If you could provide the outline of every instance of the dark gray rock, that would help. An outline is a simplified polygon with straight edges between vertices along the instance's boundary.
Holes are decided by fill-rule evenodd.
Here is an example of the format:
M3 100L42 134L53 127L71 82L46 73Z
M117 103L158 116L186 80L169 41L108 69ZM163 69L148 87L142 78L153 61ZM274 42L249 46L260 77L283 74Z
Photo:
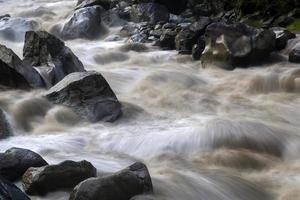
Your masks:
M201 57L206 45L205 43L205 39L204 37L200 37L198 40L198 41L193 47L192 52L192 56L194 60L200 60Z
M2 17L0 20L0 37L1 37L7 40L21 42L24 40L24 36L26 32L32 30L36 30L39 28L39 24L35 21L23 18L15 17L11 17L5 16L7 17Z
M0 20L3 18L8 18L12 17L8 14L4 14L6 15L0 15Z
M112 90L107 82L101 74L96 72L75 72L67 76L61 81L50 89L45 95L47 99L56 104L62 104L71 108L80 116L89 120L89 121L96 122L100 120L107 121L111 122L116 120L122 113L121 109L121 105L118 100L116 96Z
M12 183L8 181L1 177L0 178L0 199L3 200L30 200L30 198L25 194L17 187Z
M25 65L17 55L10 49L3 45L0 45L0 84L6 86L19 89L28 89L32 86L33 87L37 87L43 85L41 77L39 75L36 70L34 70L31 66L27 65Z
M167 9L167 8L160 4L152 3L142 3L135 5L132 7L131 14L131 19L136 22L145 22L156 23L160 21L168 21L169 19L169 13Z
M15 181L21 178L22 176L28 168L33 167L39 167L47 165L47 163L41 156L34 152L26 149L16 148L12 148L3 153L0 154L0 176L1 176L11 181Z
M140 163L135 163L129 167L112 175L104 177L98 178L92 178L85 181L76 186L70 196L69 200L99 200L97 199L106 200L128 200L136 195L153 192L152 182L147 168L144 164Z
M99 6L93 6L91 7L87 7L76 10L72 16L70 18L64 25L62 29L60 34L63 39L68 40L79 38L92 39L96 39L104 35L107 31L107 30L101 21L101 13L103 12L103 8Z
M84 8L86 7L97 6L97 5L102 7L106 10L110 9L111 7L111 0L79 0L77 3L76 9Z
M28 65L35 66L36 68L42 76L44 81L49 88L54 85L64 78L67 75L74 72L80 72L85 71L82 63L81 62L68 47L65 46L64 42L52 35L44 31L38 31L36 32L32 31L26 32L25 41L23 52L24 63L27 63Z
M3 139L8 137L12 135L13 133L12 134L12 129L10 124L6 116L4 111L0 108L0 139Z
M61 163L56 165L50 165L38 168L29 168L24 174L22 179L23 187L26 193L30 195L44 195L48 193L48 192L60 190L73 188L74 187L81 182L87 179L92 177L96 177L97 173L96 169L90 162L84 161L77 162L71 161L65 161Z
M167 8L169 12L173 14L177 14L177 15L183 12L186 8L187 4L187 0L137 0L138 3L155 3L163 5Z
M300 63L300 44L298 44L289 54L289 61L295 63Z
M234 24L226 24L221 22L217 22L212 24L207 27L206 32L206 46L205 51L202 55L202 59L203 63L213 63L222 68L227 69L232 69L236 67L247 67L256 64L260 64L267 61L270 55L275 49L276 36L274 32L270 30L258 29L240 23Z
M166 29L166 31L165 29L161 35L159 42L160 47L167 50L171 50L175 49L175 38L177 34L176 31L172 31L171 29Z
M296 38L296 34L293 33L287 30L280 28L276 28L278 29L271 29L275 32L276 36L276 49L278 50L282 50L286 47L288 40L295 38Z

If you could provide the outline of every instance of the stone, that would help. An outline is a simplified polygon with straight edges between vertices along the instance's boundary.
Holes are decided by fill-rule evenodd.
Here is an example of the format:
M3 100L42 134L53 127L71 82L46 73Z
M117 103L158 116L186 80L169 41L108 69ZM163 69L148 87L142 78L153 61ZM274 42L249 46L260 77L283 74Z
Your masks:
M106 10L109 10L111 7L111 1L109 0L79 0L77 4L76 9L84 8L87 7L96 6L100 6Z
M135 5L131 8L133 8L131 11L131 19L135 22L145 22L156 23L160 21L168 21L169 19L169 13L167 9L167 8L160 4L152 3L141 3L136 5Z
M75 11L68 21L64 24L62 29L60 35L64 40L70 40L80 38L89 39L91 40L96 39L106 34L107 33L107 29L103 25L101 19L101 13L103 12L103 8L99 6L93 6L91 7L87 7L81 8Z
M65 161L61 163L56 165L48 165L43 167L37 168L32 167L27 170L23 176L22 180L22 184L25 192L30 195L44 195L49 192L73 188L78 184L83 181L87 179L92 177L96 177L97 173L96 169L90 162L84 161L77 162L71 161Z
M3 179L5 178L0 177L0 199L3 200L30 200L30 198L25 194L16 186L12 183L7 180Z
M39 167L47 165L47 163L41 156L34 152L30 150L19 148L11 148L5 152L0 154L0 176L1 176L11 181L15 181L21 178L22 176L28 168L33 167Z
M147 168L144 164L140 163L135 163L127 168L112 175L98 178L92 178L82 182L74 188L70 196L69 200L99 200L97 199L106 200L128 200L136 195L151 193L153 192L153 188L151 178Z
M11 126L8 120L4 111L0 108L0 140L8 137L12 135L13 134Z
M287 46L288 40L296 38L296 34L293 33L289 31L282 28L280 28L274 29L276 28L272 29L275 32L276 36L276 50L282 50Z
M83 65L79 59L75 56L71 49L65 46L64 42L47 32L43 31L28 31L25 36L25 41L23 51L23 61L29 65L34 66L36 70L40 73L47 87L51 87L63 79L67 75L74 72L81 72L85 71Z
M50 101L56 104L61 104L71 108L81 117L88 120L92 122L103 121L113 122L120 117L122 113L121 109L121 105L118 100L116 96L112 90L107 82L101 74L96 72L76 72L71 74L70 74L57 84L51 88L45 93L45 97Z
M175 38L177 33L176 32L171 30L172 29L167 29L165 30L164 30L160 38L159 43L160 47L167 50L171 50L175 49Z
M200 60L203 52L205 48L206 44L205 46L205 39L204 37L200 37L198 40L198 42L193 46L192 53L192 58L195 60Z
M155 3L163 5L167 8L170 13L175 14L177 15L181 13L186 9L187 3L189 1L185 0L139 0L136 2L143 3Z
M295 63L300 63L300 42L299 45L298 43L294 49L292 49L292 50L289 54L289 61Z

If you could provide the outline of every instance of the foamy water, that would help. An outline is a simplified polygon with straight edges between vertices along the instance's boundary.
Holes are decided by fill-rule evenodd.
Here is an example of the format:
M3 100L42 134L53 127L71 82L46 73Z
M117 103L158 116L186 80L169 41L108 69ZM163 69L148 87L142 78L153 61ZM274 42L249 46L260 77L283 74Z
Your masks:
M86 69L99 71L103 74L123 104L124 116L116 123L101 123L91 124L80 120L70 109L60 106L54 106L41 97L44 91L36 90L28 92L18 91L6 91L0 93L0 107L6 111L15 131L15 136L0 141L0 150L4 151L11 147L19 147L28 148L39 153L50 163L57 163L67 159L76 160L86 159L97 167L99 174L114 172L127 166L137 160L143 161L149 168L154 184L155 198L163 200L197 200L201 199L218 200L265 200L269 199L288 200L298 200L300 195L300 112L300 66L286 62L288 51L300 40L298 36L281 54L279 61L262 66L246 69L239 69L232 71L224 71L213 66L203 69L200 62L194 62L186 56L178 56L176 51L162 51L147 44L147 50L142 52L126 51L124 38L119 41L109 41L105 38L93 41L79 40L66 41L66 45L71 48L84 64ZM50 31L53 26L63 23L75 6L76 1L18 0L0 1L0 15L9 14L14 18L33 20L37 23L37 28ZM0 43L7 45L22 57L23 38L22 31L18 31L16 40L8 40L1 34ZM67 199L69 192L56 192L44 197L31 197L40 200ZM120 27L113 27L107 37L118 34Z

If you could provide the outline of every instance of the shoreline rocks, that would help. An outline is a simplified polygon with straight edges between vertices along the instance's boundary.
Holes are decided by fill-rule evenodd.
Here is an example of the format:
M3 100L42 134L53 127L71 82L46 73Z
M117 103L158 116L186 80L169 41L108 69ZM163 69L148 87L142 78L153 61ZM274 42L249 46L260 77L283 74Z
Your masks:
M17 187L12 183L8 181L0 176L0 199L3 200L30 200L30 198L25 194Z
M97 171L95 167L90 163L86 161L75 162L73 161L65 161L61 163L56 165L48 165L43 167L37 168L32 167L27 170L23 176L22 180L22 184L24 189L27 194L32 195L44 195L50 192L59 190L68 189L75 187L80 182L92 177L96 177Z
M99 73L90 71L91 72L77 72L70 74L44 94L47 99L55 104L61 104L71 108L81 117L88 120L92 122L103 121L112 122L118 119L122 114L121 105L116 96L103 76Z
M76 186L70 196L69 200L99 200L97 199L106 200L128 200L136 195L152 193L153 191L152 181L147 168L143 163L135 163L127 168L116 173L112 175L104 177L87 179Z

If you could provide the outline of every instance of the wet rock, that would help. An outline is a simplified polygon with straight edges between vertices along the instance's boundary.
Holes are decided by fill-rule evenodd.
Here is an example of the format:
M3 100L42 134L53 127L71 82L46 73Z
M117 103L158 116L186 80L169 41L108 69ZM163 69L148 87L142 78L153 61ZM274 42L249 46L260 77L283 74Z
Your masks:
M33 167L39 167L47 165L47 163L41 156L34 152L26 149L16 148L12 148L3 153L0 154L0 176L1 176L11 181L15 181L21 178L22 176L28 168Z
M76 186L79 183L87 179L92 177L96 177L97 171L95 167L90 163L86 161L77 162L71 161L65 161L57 165L50 165L38 168L29 168L23 176L22 181L25 192L30 195L44 195L48 193L48 192L72 188Z
M131 19L136 22L146 22L155 23L161 21L168 21L169 19L169 13L167 9L167 8L160 4L152 3L140 3L142 4L134 5L133 8L131 12Z
M81 62L68 47L65 46L64 42L52 35L44 31L38 31L36 32L32 31L26 32L25 41L23 52L24 63L27 63L28 65L35 66L36 68L42 76L44 81L49 88L54 85L64 78L67 75L74 72L80 72L85 71L82 63Z
M162 34L160 38L159 43L160 47L167 50L171 50L175 49L175 38L177 34L176 31L172 31L171 29L166 29Z
M70 18L64 25L60 34L63 39L68 40L79 38L92 39L96 39L104 35L107 31L106 29L101 22L101 14L104 10L99 6L93 6L91 7L87 7L76 10L72 16Z
M111 1L109 0L79 0L77 3L76 9L84 8L86 7L97 6L97 5L102 7L106 10L110 9L111 5Z
M146 45L139 43L130 43L126 44L120 47L119 50L123 52L135 51L136 52L144 52L148 51L148 47Z
M192 52L192 56L194 60L200 60L201 57L206 45L205 44L205 39L204 37L200 37L198 40L198 41L193 47Z
M5 46L0 44L0 84L6 86L18 89L28 89L32 86L37 87L43 84L41 78L37 72L37 71L32 68L31 66L27 65L25 65L17 55L10 49Z
M289 61L295 63L300 63L300 44L296 44L298 45L289 53Z
M282 50L286 47L288 40L295 38L296 38L296 35L293 33L287 30L279 28L275 29L271 29L275 32L276 36L276 49L278 50Z
M163 5L167 8L169 12L173 14L177 14L177 15L183 12L186 8L187 4L187 0L139 0L136 2L143 3L155 3Z
M0 177L0 199L3 200L30 200L30 198L25 194L17 187L12 183L8 181L3 178Z
M92 122L96 122L101 120L111 122L115 121L122 113L121 109L121 105L118 100L116 96L112 90L107 82L101 74L96 72L75 72L67 76L61 81L50 89L49 91L45 93L45 97L52 102L56 104L62 104L73 109L77 114L83 118L87 119Z
M10 124L9 121L8 121L4 111L0 108L0 139L3 139L8 137L12 135L12 129Z
M76 186L70 196L69 200L99 200L97 199L106 200L128 200L136 195L153 192L152 182L147 168L144 164L140 163L135 163L127 168L112 175L104 177L98 178L92 178L85 181Z
M257 29L240 23L236 24L227 24L220 22L214 23L208 26L206 30L206 46L205 50L202 55L202 59L203 63L213 63L222 68L227 69L232 69L236 67L245 67L250 66L254 64L259 64L266 61L271 53L275 50L275 45L276 37L274 32L270 30Z
M6 15L0 15L0 20L3 18L7 18L12 17L8 14L4 14Z
M10 17L6 16L1 18L0 19L0 37L1 37L7 40L20 42L24 40L24 36L26 32L32 30L36 30L39 28L39 24L35 21L27 19L22 18Z

